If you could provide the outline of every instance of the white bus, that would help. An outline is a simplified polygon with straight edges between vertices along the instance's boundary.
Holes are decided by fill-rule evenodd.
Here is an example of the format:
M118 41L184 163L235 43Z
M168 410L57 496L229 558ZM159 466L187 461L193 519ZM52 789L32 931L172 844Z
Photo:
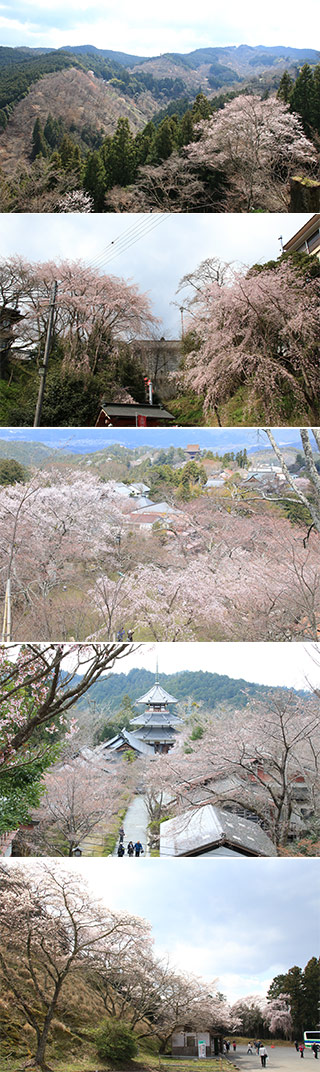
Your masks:
M306 1047L311 1048L315 1044L320 1048L320 1030L304 1030L304 1042Z

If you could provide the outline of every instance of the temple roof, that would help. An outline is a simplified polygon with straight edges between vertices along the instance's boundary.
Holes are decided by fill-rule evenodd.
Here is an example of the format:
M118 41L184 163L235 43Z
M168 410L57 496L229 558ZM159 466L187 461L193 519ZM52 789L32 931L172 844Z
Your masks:
M182 719L173 713L165 710L156 711L152 709L151 710L147 709L147 710L137 715L134 719L130 720L130 725L137 726L179 726L182 724Z
M175 737L175 731L169 726L157 727L150 726L143 730L139 734L139 739L147 742L150 741L158 742L163 741L172 741Z
M243 818L233 813L226 812L209 804L190 810L170 820L164 821L161 825L161 840L160 855L171 856L179 856L208 854L218 849L226 848L240 854L268 857L277 855L276 848L271 840L258 823Z
M179 702L161 687L158 681L156 681L149 691L135 701L135 705L142 704L151 704L157 705L161 704L165 705L174 703L175 704Z
M135 734L124 729L115 734L117 735L103 744L103 750L118 751L125 744L142 754L153 755L153 748L148 746L144 741L141 736L139 737Z

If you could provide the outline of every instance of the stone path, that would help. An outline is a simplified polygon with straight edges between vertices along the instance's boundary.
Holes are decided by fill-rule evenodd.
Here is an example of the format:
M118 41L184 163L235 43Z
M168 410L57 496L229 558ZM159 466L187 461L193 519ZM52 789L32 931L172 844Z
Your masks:
M147 839L148 814L145 802L144 797L141 795L135 797L129 806L128 810L122 824L125 832L124 841L125 850L130 839L134 843L139 840L143 846L144 852L143 856L148 856ZM117 855L118 841L113 856Z

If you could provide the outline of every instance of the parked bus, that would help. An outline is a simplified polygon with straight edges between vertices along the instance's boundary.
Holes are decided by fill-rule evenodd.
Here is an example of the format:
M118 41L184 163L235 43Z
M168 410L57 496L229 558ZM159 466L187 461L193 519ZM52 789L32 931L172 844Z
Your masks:
M304 1030L304 1042L306 1047L311 1048L315 1043L320 1049L320 1030Z

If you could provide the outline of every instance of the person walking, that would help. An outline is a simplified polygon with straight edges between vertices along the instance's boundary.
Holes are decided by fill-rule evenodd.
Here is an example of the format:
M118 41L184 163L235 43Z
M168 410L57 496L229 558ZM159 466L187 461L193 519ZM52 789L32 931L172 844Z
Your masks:
M125 854L125 850L122 842L120 842L118 848L117 853L118 857L122 858Z
M247 1048L247 1054L248 1054L252 1055L253 1051L252 1048L252 1044L253 1043L249 1042Z
M143 847L140 841L139 840L135 843L134 848L135 857L140 857L140 854L144 852Z
M311 1048L315 1058L316 1060L318 1057L318 1045L315 1043L314 1042Z
M297 1040L295 1040L294 1043L295 1048L298 1053L299 1051L299 1045Z
M129 841L127 848L127 853L129 857L133 857L134 853L134 846L132 841Z
M266 1066L266 1062L268 1055L267 1051L264 1045L260 1045L260 1049L259 1051L260 1055L261 1065L264 1069Z
M234 1040L232 1044L233 1050L233 1052L236 1052L236 1043Z
M303 1058L304 1056L304 1043L300 1043L299 1047L300 1057Z
M125 832L123 826L121 826L119 830L119 842L122 843L123 843L124 837Z

